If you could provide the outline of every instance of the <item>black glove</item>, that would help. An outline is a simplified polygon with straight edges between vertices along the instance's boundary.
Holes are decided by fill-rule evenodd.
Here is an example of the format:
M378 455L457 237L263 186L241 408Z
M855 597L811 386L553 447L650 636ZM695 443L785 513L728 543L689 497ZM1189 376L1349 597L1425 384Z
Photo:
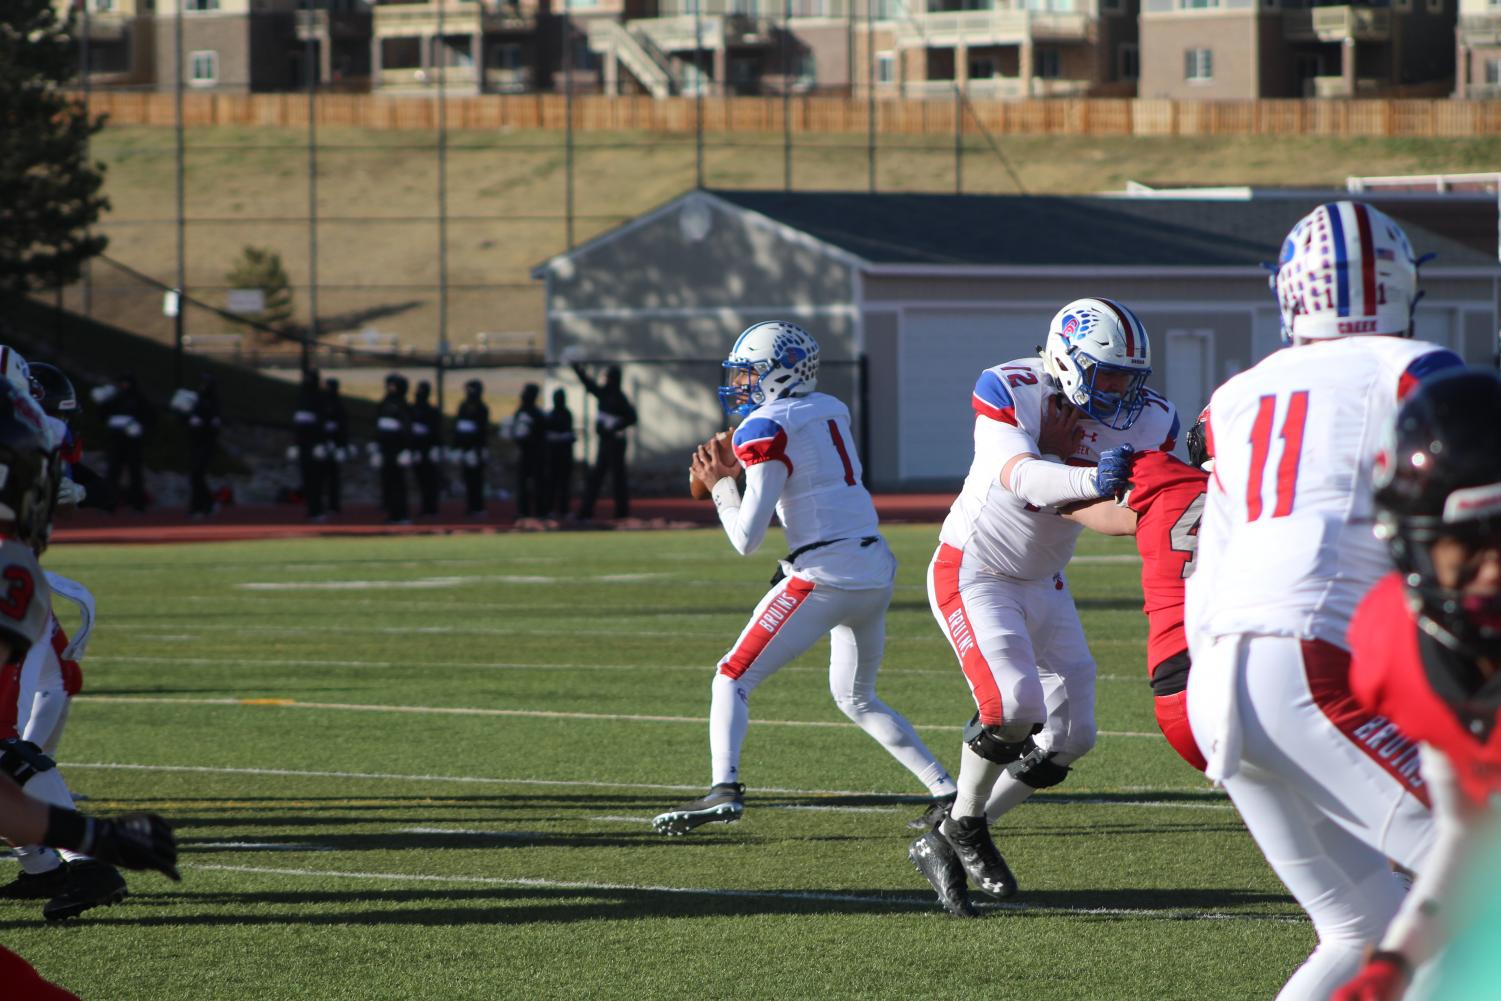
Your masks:
M177 844L171 826L159 815L148 813L125 814L115 818L95 818L53 806L49 811L49 823L45 843L50 846L71 849L94 857L103 862L131 869L156 869L175 881L181 878L176 868Z

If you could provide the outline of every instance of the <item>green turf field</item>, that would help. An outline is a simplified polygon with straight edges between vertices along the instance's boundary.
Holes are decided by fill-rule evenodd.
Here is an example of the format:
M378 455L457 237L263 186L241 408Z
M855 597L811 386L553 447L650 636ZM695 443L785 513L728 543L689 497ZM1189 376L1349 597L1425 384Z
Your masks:
M904 856L922 789L834 707L827 693L825 643L757 691L742 770L750 789L744 821L669 840L650 831L649 816L699 794L708 781L706 714L711 669L761 595L780 537L753 559L737 559L717 531L508 535L150 547L57 547L46 564L93 587L101 615L60 758L89 811L160 810L180 826L183 883L135 874L129 900L58 927L43 926L39 904L0 902L0 940L86 999L152 999L832 998L997 997L1193 999L1270 997L1314 943L1311 929L1268 869L1228 803L1167 748L1152 720L1136 564L1126 543L1086 536L1070 576L1100 668L1100 744L1064 785L1015 810L995 831L1024 891L969 923L946 918ZM881 688L952 768L972 702L928 610L922 575L936 535L934 526L891 526L887 534L902 561Z

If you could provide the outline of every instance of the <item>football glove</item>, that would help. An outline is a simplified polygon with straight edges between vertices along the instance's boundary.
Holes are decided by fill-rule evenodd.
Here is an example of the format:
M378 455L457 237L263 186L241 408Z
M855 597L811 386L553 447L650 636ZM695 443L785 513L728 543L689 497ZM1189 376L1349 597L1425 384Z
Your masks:
M1406 988L1408 977L1408 965L1404 957L1395 952L1377 951L1371 955L1358 974L1334 992L1330 1001L1398 1001Z
M91 856L105 863L132 869L154 869L176 881L181 879L177 869L177 843L171 826L160 816L152 813L132 813L113 818L97 818L51 806L45 843L51 846L71 849Z
M1102 452L1095 473L1095 486L1101 498L1119 495L1129 488L1131 471L1134 460L1134 449L1129 443Z

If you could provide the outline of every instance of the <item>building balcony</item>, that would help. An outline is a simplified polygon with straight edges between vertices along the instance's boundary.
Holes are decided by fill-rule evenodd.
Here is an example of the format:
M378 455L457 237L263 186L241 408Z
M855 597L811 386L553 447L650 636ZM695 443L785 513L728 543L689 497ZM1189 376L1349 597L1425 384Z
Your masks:
M1084 41L1088 36L1091 21L1086 14L1030 11L1023 9L993 9L949 12L916 12L911 19L898 23L896 44L902 48L952 48L962 43L970 47L1016 44L1031 40Z
M439 82L439 71L435 68L382 68L375 79L376 87L393 90L414 90L436 88ZM441 71L444 90L452 89L472 92L476 89L477 75L474 66L448 66Z
M696 18L690 15L635 19L628 22L631 32L645 35L661 52L682 52L700 49L719 50L773 45L775 41L773 22L769 19L736 14L724 15L705 15Z
M1343 42L1347 40L1360 41L1387 41L1391 36L1390 10L1346 5L1283 11L1284 36L1291 41Z
M373 32L376 37L430 36L439 33L440 7L443 34L477 34L533 31L537 26L538 8L535 3L505 3L488 0L482 3L447 0L449 2L384 5L375 8L373 14Z
M1461 15L1458 21L1457 32L1461 44L1472 46L1489 45L1501 45L1501 15L1485 14L1487 15Z
M88 39L97 42L110 42L123 41L128 35L131 22L137 18L135 14L108 13L94 13L88 17ZM81 32L84 21L80 19L78 23Z
M1306 79L1304 83L1304 96L1319 99L1369 98L1378 96L1383 86L1382 81L1374 79L1357 79L1352 89L1341 76L1323 76Z
M965 86L966 97L978 100L1014 100L1030 98L1074 97L1086 94L1092 85L1090 80L1032 78L1030 92L1026 80L1020 77L991 77L971 80ZM954 99L955 80L929 80L905 83L896 89L905 97L917 99Z
M489 93L521 93L529 91L532 86L532 75L529 67L517 67L515 68L486 68L484 72L484 90Z

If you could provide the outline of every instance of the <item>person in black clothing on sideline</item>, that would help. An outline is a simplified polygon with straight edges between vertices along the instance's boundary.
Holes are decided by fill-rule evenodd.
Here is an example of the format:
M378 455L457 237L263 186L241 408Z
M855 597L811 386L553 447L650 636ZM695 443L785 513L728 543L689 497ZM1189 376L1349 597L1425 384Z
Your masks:
M423 516L436 516L439 512L440 477L438 462L441 445L441 414L431 402L432 387L428 381L420 381L416 388L415 400L411 408L411 432L410 441Z
M386 393L377 410L375 463L380 472L382 491L382 504L388 523L409 523L405 476L405 467L410 463L409 438L411 418L406 396L408 388L408 380L398 373L391 373L385 380Z
M558 387L553 394L553 407L545 416L544 498L542 506L546 515L566 518L570 507L574 458L573 453L577 436L573 426L573 416L567 405L566 391Z
M194 517L206 517L213 513L214 503L207 479L208 468L213 458L222 424L217 384L212 374L203 372L192 408L185 415L188 435L191 496L189 514Z
M490 415L488 406L483 402L483 384L477 379L465 382L465 396L458 409L455 422L453 441L463 473L466 495L466 510L469 515L478 516L486 513L484 486L485 448L489 431Z
M341 400L339 379L330 378L324 381L323 404L323 436L326 453L323 469L323 477L327 490L326 509L332 513L340 513L342 504L341 464L347 459L349 444L347 414Z
M546 499L543 491L545 416L537 404L541 389L537 384L529 383L524 386L519 405L512 422L512 437L518 448L517 489L517 516L522 519L546 514Z
M580 521L592 519L597 497L606 475L610 477L613 491L615 519L624 518L629 515L629 494L625 464L626 440L625 431L637 422L637 413L621 389L622 371L619 365L610 365L606 370L603 384L595 382L579 362L572 366L586 389L598 402L598 411L595 422L598 443L595 462L590 471L577 515Z
M301 491L309 519L315 519L323 517L322 475L326 449L323 437L323 397L319 374L316 369L306 369L303 375L293 419L294 438L301 483Z
M111 494L118 498L122 474L127 478L125 499L136 511L145 511L147 504L144 482L143 461L145 436L154 420L154 411L138 391L133 374L124 374L117 379L112 394L106 394L100 409L108 430L107 479Z

